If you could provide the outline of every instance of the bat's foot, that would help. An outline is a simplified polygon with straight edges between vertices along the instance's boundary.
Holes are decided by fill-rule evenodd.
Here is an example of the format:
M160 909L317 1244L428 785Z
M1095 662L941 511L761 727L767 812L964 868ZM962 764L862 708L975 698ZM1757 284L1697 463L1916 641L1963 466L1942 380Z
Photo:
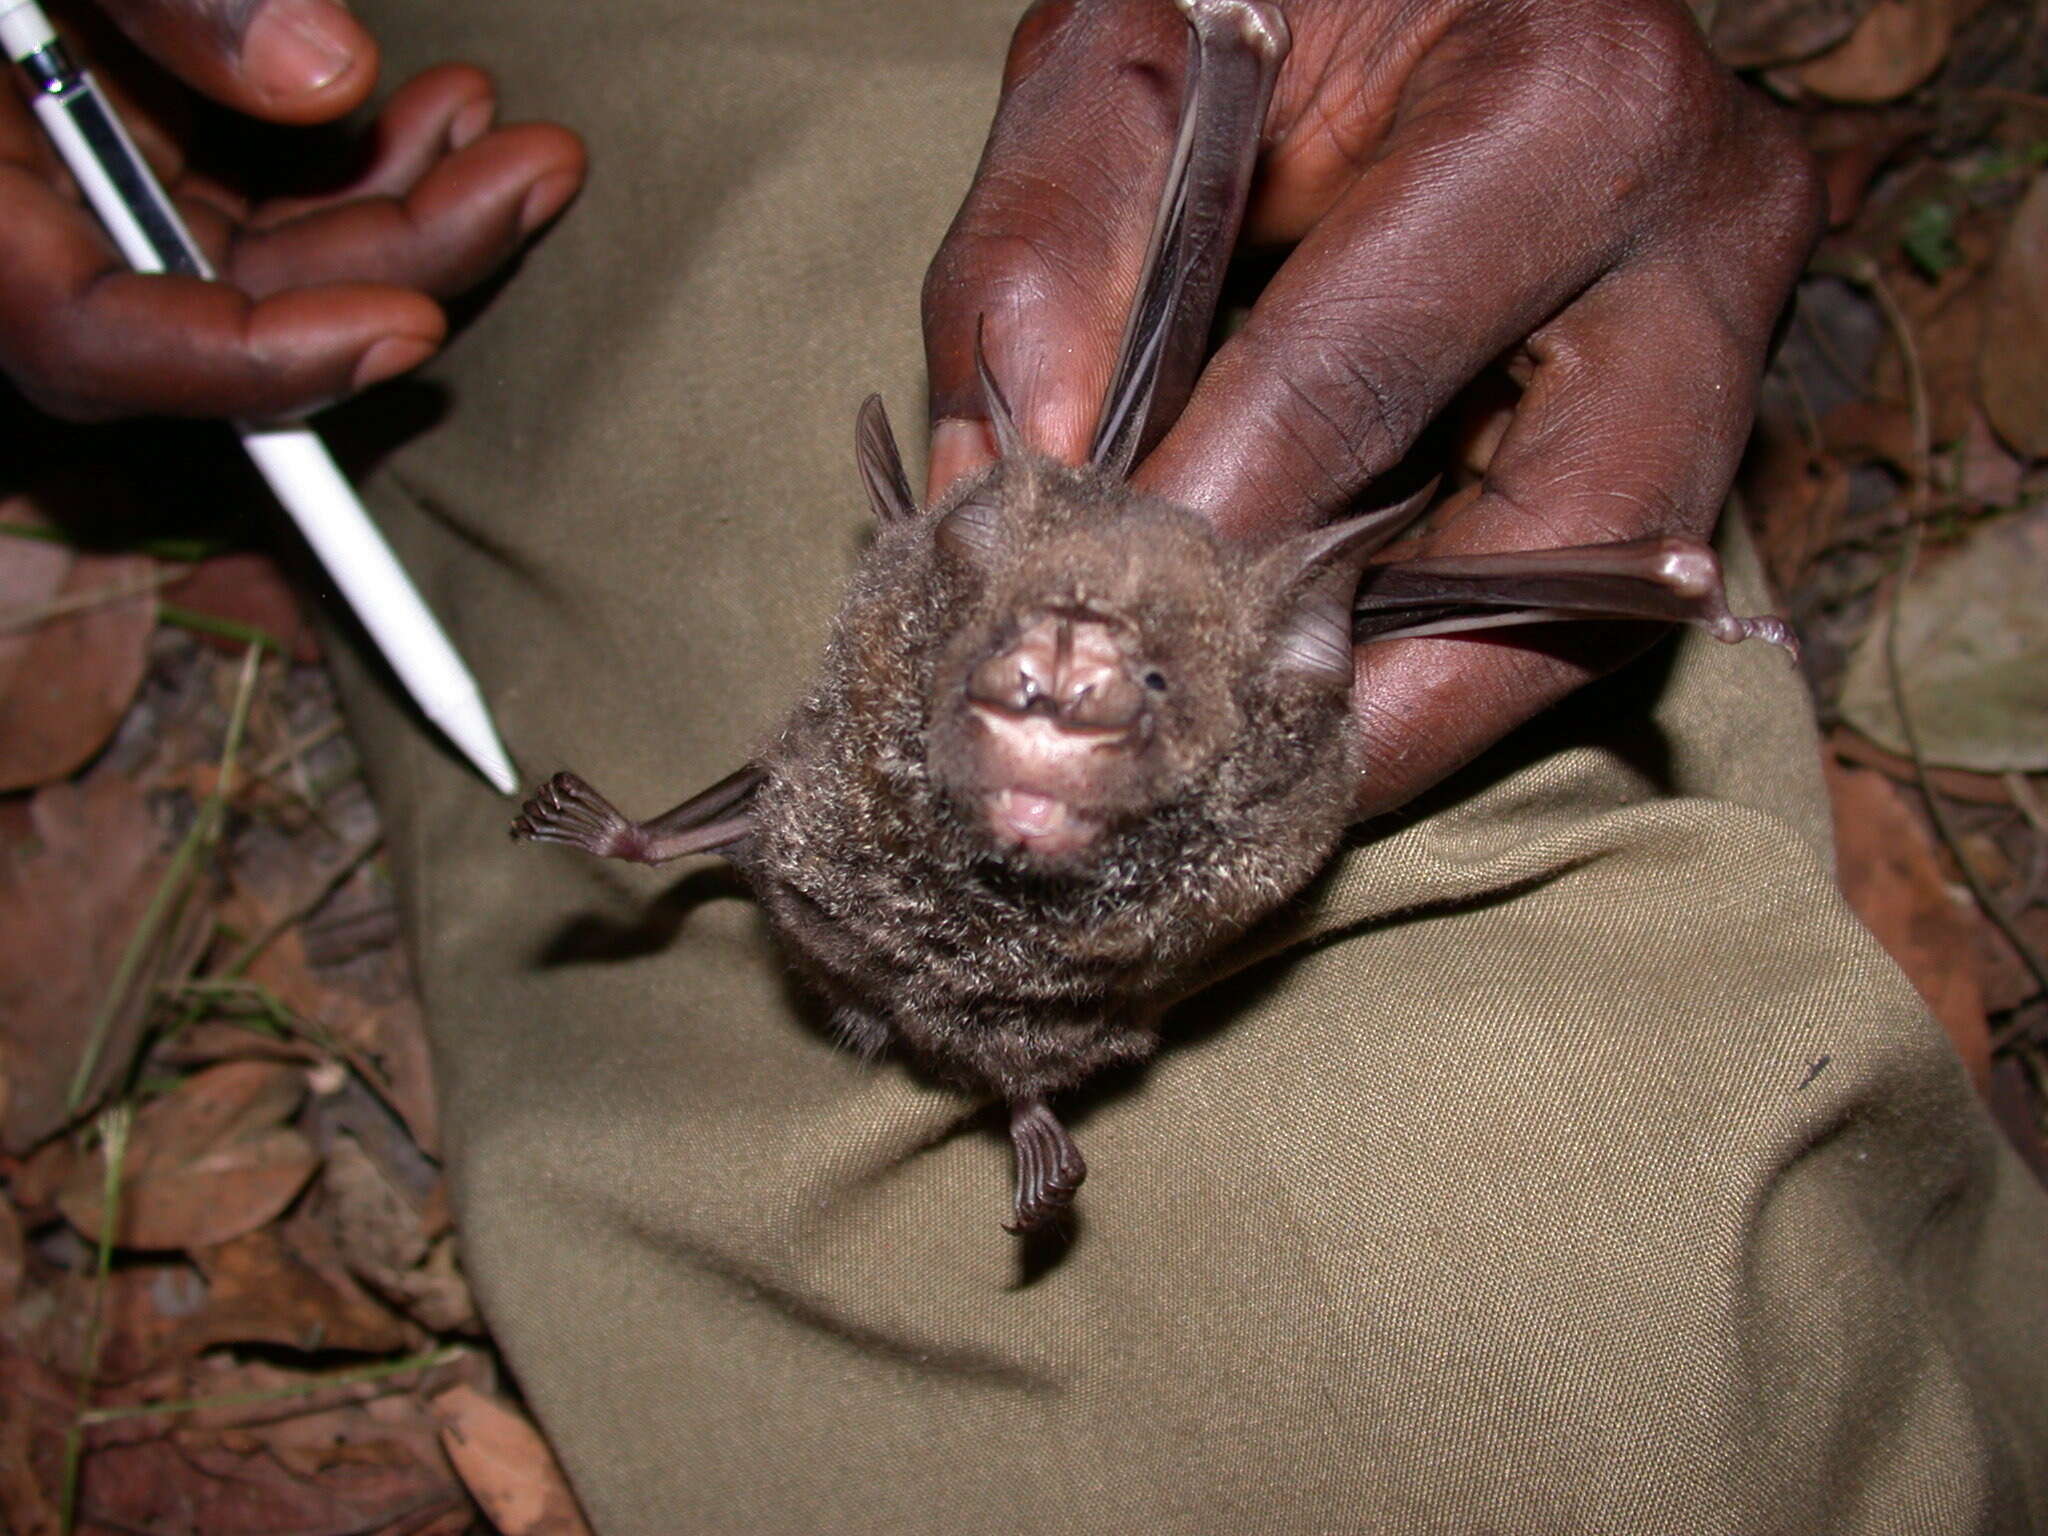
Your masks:
M575 774L561 771L537 788L508 829L513 839L555 843L582 849L592 855L638 861L644 858L646 838L642 828L624 817L611 803Z
M1013 1100L1011 1130L1016 1162L1016 1184L1013 1221L1005 1226L1014 1234L1036 1233L1056 1224L1071 1209L1074 1196L1086 1177L1086 1164L1075 1142L1041 1098Z

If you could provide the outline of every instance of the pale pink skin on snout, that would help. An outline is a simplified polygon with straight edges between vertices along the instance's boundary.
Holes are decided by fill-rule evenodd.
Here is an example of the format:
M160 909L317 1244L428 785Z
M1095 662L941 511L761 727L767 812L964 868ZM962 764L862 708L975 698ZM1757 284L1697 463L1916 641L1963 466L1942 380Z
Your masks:
M1104 784L1140 748L1150 731L1145 689L1126 641L1129 628L1117 620L1080 608L1033 616L1014 641L975 668L968 689L978 775L988 788L981 797L990 833L999 846L1055 861L1087 848L1103 830L1103 817L1093 809Z

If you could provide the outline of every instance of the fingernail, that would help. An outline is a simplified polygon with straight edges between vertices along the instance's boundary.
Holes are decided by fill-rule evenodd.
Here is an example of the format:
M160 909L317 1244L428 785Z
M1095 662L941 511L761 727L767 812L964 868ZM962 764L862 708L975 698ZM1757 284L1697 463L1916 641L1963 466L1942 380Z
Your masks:
M485 100L474 103L458 112L450 122L447 136L450 147L459 150L481 138L491 128L495 115L495 101Z
M519 230L522 235L531 233L559 213L571 199L580 185L580 177L574 172L563 171L544 176L530 188L522 205L519 217Z
M436 352L436 344L413 337L387 337L374 343L360 358L352 377L352 389L361 390L417 367Z
M245 76L259 89L272 97L296 97L314 94L342 75L355 62L358 31L343 9L327 0L267 0L250 22L242 40L241 59Z
M927 501L935 500L960 478L993 462L996 456L992 435L987 424L982 421L956 418L942 420L934 424L931 435Z

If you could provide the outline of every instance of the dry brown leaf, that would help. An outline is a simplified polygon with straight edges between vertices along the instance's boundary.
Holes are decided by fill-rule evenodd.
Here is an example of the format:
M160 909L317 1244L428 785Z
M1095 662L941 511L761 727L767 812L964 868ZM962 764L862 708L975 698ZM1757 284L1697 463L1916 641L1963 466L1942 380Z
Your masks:
M196 1270L185 1264L148 1264L122 1267L110 1273L103 1294L96 1275L87 1270L63 1275L51 1286L24 1294L7 1319L8 1330L41 1361L74 1381L83 1375L88 1360L96 1301L101 1335L94 1380L99 1384L127 1382L182 1358L178 1337L188 1318L206 1305L206 1286Z
M1984 409L2000 436L2022 454L2034 458L2048 457L2048 171L2038 175L2015 213L1991 275L1979 368L1979 388Z
M1830 454L1849 463L1880 461L1906 474L1914 471L1917 448L1912 415L1903 404L1871 398L1848 400L1820 420L1820 433Z
M1931 838L1894 785L1880 774L1827 759L1826 767L1836 829L1839 882L1850 904L1911 981L1946 1031L1980 1090L1989 1082L1990 1047L1981 988L1976 968L1978 918L1945 879Z
M1972 411L1967 427L1956 447L1953 466L1955 491L1964 498L1985 507L1998 508L2015 506L2020 500L2025 466L2005 449L1994 434L1982 410Z
M1895 751L1908 751L1907 719L1924 761L1989 773L2048 771L2048 607L2040 602L2040 574L2048 565L2048 504L1989 521L1905 578L1859 642L1842 674L1836 706L1845 722Z
M187 1347L194 1352L219 1344L270 1344L302 1351L340 1350L365 1354L394 1353L419 1346L423 1338L364 1291L348 1274L330 1240L316 1224L301 1218L247 1233L218 1247L198 1250L194 1256L212 1288L209 1306L188 1330Z
M183 1369L101 1395L103 1405L188 1400L206 1404L172 1418L152 1416L114 1420L91 1431L82 1504L86 1514L121 1530L167 1530L234 1536L238 1533L415 1532L470 1504L439 1443L439 1424L425 1398L459 1382L487 1382L489 1365L482 1355L468 1354L428 1371L377 1381L333 1384L314 1374L209 1356Z
M1871 8L1875 0L1694 0L1693 6L1717 55L1732 68L1743 69L1775 66L1807 58L1845 37Z
M156 596L149 583L157 567L147 556L77 553L62 546L9 538L0 565L0 619L31 610L51 599L89 598L94 593L129 594L28 625L0 624L0 792L30 787L62 778L82 766L104 745L134 697L147 668L149 640L156 623ZM0 522L47 526L24 497L0 503Z
M253 1447L269 1427L341 1406L390 1400L420 1402L452 1386L465 1383L487 1390L494 1384L489 1357L480 1351L462 1351L440 1364L375 1380L338 1381L322 1371L289 1368L267 1361L218 1351L98 1394L97 1406L116 1408L180 1401L196 1405L173 1417L148 1415L114 1420L94 1428L94 1441L150 1439L172 1431L184 1436L247 1433L243 1447Z
M475 1536L475 1516L473 1507L465 1497L458 1507L424 1524L415 1525L409 1522L402 1527L395 1527L377 1536Z
M433 1398L432 1407L441 1420L446 1451L471 1492L501 1536L589 1536L589 1529L558 1463L533 1424L507 1404L468 1387L456 1387Z
M1802 136L1819 161L1827 199L1829 228L1843 228L1857 219L1864 209L1868 192L1877 173L1891 164L1905 146L1928 131L1930 124L1925 115L1905 108L1875 111L1866 107L1813 112L1802 119Z
M439 1153L437 1108L419 1003L409 989L372 1001L341 985L331 985L310 968L301 933L293 928L278 935L253 962L246 975L281 999L292 1011L341 1048L350 1063L404 1122L416 1145L431 1158Z
M421 1326L438 1335L482 1335L486 1333L476 1308L474 1297L459 1267L457 1242L451 1234L437 1239L422 1265L391 1276L385 1294Z
M273 561L266 555L255 552L240 552L208 558L164 591L164 600L205 616L249 627L276 640L294 660L306 664L319 660L320 650L312 628L305 622L295 596ZM239 655L245 642L202 634L201 640Z
M1797 428L1760 420L1743 480L1743 506L1774 584L1781 593L1795 590L1808 566L1833 536L1849 503L1849 474L1845 466L1828 455L1812 451Z
M61 1485L64 1443L73 1401L73 1383L63 1380L0 1334L0 1443L0 1527L13 1536L58 1536L61 1525L58 1492Z
M326 1200L326 1213L345 1260L354 1271L376 1278L414 1267L425 1258L429 1245L419 1214L398 1184L366 1153L355 1137L344 1133L333 1137L320 1185Z
M37 1222L55 1214L54 1203L75 1159L75 1151L68 1139L52 1139L24 1158L4 1160L12 1204L30 1222Z
M66 1122L65 1099L96 1011L114 980L119 958L164 872L160 834L136 786L104 773L77 784L52 784L37 793L29 805L35 843L0 849L0 1069L10 1084L0 1143L17 1152L39 1143ZM111 1027L85 1104L89 1105L130 1058L145 999L139 995Z
M266 1224L290 1203L318 1166L318 1155L303 1135L283 1124L304 1096L304 1075L288 1065L244 1060L211 1068L183 1081L172 1093L148 1104L137 1114L122 1172L117 1241L123 1248L196 1249L217 1245ZM77 1166L58 1200L64 1216L82 1233L96 1241L100 1234L104 1159L97 1153Z
M2026 1066L2015 1054L1999 1058L1994 1065L1989 1103L1992 1113L2024 1161L2044 1187L2048 1187L2048 1140L2044 1138L2036 1093L2031 1084Z
M280 1036L230 1020L209 1020L179 1030L175 1036L152 1047L149 1058L152 1066L185 1069L209 1066L232 1060L259 1060L310 1065L322 1059L317 1047L294 1037Z
M1950 0L1879 0L1843 41L1793 72L1800 85L1817 95L1841 102L1876 103L1897 99L1929 79L1945 58L1955 23Z
M282 1531L307 1536L375 1531L407 1515L436 1513L449 1499L461 1497L442 1474L391 1447L365 1454L338 1449L330 1465L310 1477L288 1467L264 1449L240 1454L213 1440L190 1445L168 1437L99 1448L84 1464L80 1497L81 1530L203 1532L207 1536L274 1536Z
M1988 1012L1997 1013L2019 1006L2042 993L2037 977L2005 934L1991 923L1980 924L1980 967ZM2048 907L2034 906L2016 914L2012 923L2022 939L2036 955L2048 955Z
M447 1493L460 1499L460 1484L437 1438L437 1422L426 1402L410 1394L391 1394L378 1398L231 1433L247 1436L274 1456L280 1464L306 1478L330 1477L339 1472L356 1472L366 1468L407 1466L432 1468L442 1476Z
M60 592L75 560L75 550L59 540L0 533L6 558L0 560L0 613L25 609L53 598ZM0 524L50 533L49 523L26 497L15 496L0 500ZM0 693L7 690L21 664L22 644L0 643ZM21 638L0 631L0 639L13 641Z
M1927 765L1924 771L1908 756L1885 749L1852 728L1840 725L1828 734L1827 747L1836 756L1850 764L1874 769L1898 784L1913 787L1925 780L1927 785L1947 798L1975 804L2010 806L2014 801L2001 775Z
M1966 259L1933 286L1909 278L1894 283L1895 291L1911 325L1929 412L1930 442L1935 445L1953 442L1964 434L1973 415L1979 354L1985 330L1985 300L1988 288L1982 268ZM1877 389L1883 395L1902 402L1908 394L1901 354L1892 342L1881 356L1873 378Z

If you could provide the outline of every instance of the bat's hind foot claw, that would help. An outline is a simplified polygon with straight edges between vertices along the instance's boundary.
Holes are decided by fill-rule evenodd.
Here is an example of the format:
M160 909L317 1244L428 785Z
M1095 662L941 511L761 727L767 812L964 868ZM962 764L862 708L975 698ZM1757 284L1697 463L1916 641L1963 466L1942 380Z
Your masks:
M539 786L510 825L510 835L516 840L556 843L581 849L595 856L634 859L640 854L641 829L622 815L611 803L575 774L561 771Z
M1018 1235L1042 1231L1056 1224L1072 1208L1073 1198L1086 1176L1086 1165L1078 1147L1041 1098L1015 1101L1012 1106L1011 1134L1016 1158L1016 1186L1013 1219L1006 1229Z

